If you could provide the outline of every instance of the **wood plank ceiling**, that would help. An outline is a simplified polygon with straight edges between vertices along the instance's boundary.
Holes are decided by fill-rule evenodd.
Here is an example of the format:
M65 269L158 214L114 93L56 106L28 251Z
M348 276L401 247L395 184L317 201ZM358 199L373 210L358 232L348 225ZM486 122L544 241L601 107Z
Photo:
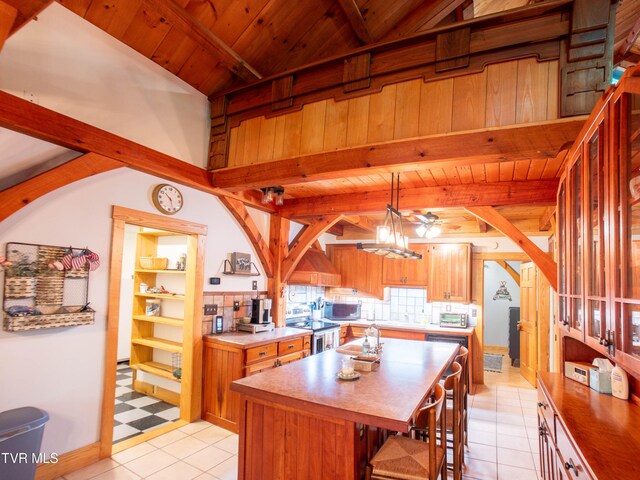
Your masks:
M322 59L346 53L366 43L394 40L455 21L534 3L528 0L337 0L212 0L56 0L62 5L163 67L206 95L211 96L253 80L266 77ZM555 179L559 176L564 157L560 155L556 158L496 162L447 168L418 169L402 174L402 186L409 188L462 185L527 180ZM320 196L339 193L377 191L389 188L390 175L368 175L287 185L286 192L288 198ZM615 50L618 61L635 61L640 50L636 45L640 24L640 0L621 0L616 21ZM3 0L19 10L14 32L51 2L44 0ZM548 217L545 207L530 208L527 212L520 207L502 207L504 215L534 224L532 217L543 219ZM461 209L443 214L443 218L464 218L462 232L486 230Z

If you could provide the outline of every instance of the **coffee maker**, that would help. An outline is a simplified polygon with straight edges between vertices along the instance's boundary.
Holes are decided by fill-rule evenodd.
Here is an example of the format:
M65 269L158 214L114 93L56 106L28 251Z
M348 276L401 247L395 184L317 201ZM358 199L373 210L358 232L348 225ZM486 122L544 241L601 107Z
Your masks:
M272 299L263 299L257 298L252 300L252 305L251 322L248 324L242 324L238 325L238 330L255 333L274 330L274 325L271 319L271 315L270 311L272 306Z
M257 298L252 300L252 308L251 323L256 324L266 324L271 323L271 316L270 312L272 304L271 299L265 299Z

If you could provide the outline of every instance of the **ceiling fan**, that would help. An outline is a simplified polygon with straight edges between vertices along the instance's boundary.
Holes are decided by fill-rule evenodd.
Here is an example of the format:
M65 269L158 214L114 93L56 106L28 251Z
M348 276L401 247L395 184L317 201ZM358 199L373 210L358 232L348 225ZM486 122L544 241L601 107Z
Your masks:
M425 213L427 214L414 214L415 218L420 221L419 225L416 228L416 234L420 237L429 238L434 238L442 233L442 228L439 226L441 222L438 216L430 212Z

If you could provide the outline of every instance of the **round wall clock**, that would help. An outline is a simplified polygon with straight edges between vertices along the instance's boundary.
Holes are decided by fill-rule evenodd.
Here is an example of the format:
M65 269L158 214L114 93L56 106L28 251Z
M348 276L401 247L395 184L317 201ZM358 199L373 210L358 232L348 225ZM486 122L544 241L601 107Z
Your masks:
M154 205L160 212L168 215L172 215L178 212L183 207L183 197L180 191L174 186L167 184L159 184L153 189L152 198Z

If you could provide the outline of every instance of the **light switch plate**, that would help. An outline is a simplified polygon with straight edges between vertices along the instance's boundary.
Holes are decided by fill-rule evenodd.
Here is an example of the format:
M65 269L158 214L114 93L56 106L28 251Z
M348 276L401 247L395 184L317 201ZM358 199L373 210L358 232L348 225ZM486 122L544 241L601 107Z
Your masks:
M233 304L233 311L239 311L240 309L240 302L238 301L234 301Z
M217 305L215 304L205 304L204 307L204 315L216 315L217 313Z
M258 291L258 282L255 280L253 280L252 283L252 290L256 291L257 289Z

